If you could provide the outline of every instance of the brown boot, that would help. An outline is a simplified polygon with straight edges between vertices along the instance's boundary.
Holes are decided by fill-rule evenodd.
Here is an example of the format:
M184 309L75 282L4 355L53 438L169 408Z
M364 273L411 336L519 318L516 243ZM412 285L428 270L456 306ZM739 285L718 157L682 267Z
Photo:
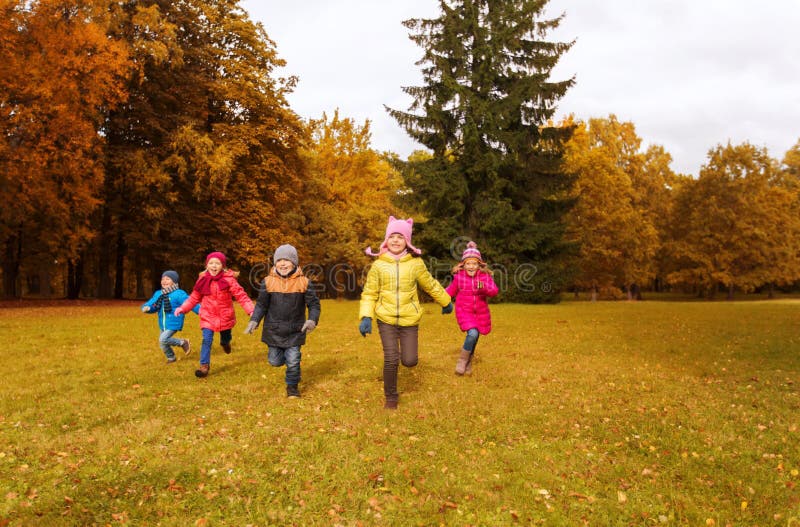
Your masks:
M195 372L196 377L200 378L204 378L208 376L210 368L210 364L201 364L199 368Z
M469 361L470 359L471 353L465 349L461 349L459 358L457 359L457 363L455 369L455 373L458 375L464 375Z
M472 363L474 356L474 352L470 353L465 369L465 374L467 375L471 375L472 371Z

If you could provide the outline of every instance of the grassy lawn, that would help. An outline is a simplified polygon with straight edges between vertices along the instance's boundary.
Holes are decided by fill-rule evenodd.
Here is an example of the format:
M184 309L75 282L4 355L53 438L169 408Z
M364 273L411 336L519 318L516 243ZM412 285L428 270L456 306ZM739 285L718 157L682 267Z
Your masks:
M452 316L441 316L437 306L427 305L420 332L420 365L399 371L400 407L395 413L382 409L382 356L377 331L364 340L357 332L357 302L323 301L322 322L303 349L302 399L286 400L282 369L269 367L260 338L242 334L244 313L234 331L233 353L225 356L215 342L210 377L201 381L194 377L200 338L197 316L190 315L183 334L194 342L191 356L168 366L157 345L156 319L139 313L137 302L60 304L10 303L0 308L3 377L0 386L0 526L101 525L237 526L584 525L799 526L800 516L800 301L764 302L569 302L554 306L493 305L494 331L479 342L473 376L458 378L452 373L462 337Z

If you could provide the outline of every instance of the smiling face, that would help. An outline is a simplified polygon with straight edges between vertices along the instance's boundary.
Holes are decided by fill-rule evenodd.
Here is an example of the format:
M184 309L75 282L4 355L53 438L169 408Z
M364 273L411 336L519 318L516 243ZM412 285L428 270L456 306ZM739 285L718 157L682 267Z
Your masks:
M399 233L392 233L387 240L387 247L390 253L395 254L400 254L406 249L407 245L406 241L403 235Z
M467 273L471 277L475 275L479 268L479 263L477 259L473 258L468 258L464 263L464 268Z
M223 268L222 262L217 258L210 258L207 263L206 266L207 271L213 276L215 276L221 272Z
M275 262L275 268L278 273L283 276L287 276L291 272L294 267L294 265L290 260L286 259L280 259Z
M166 276L162 276L161 281L161 286L164 290L165 289L174 285L174 281L168 276L164 275Z

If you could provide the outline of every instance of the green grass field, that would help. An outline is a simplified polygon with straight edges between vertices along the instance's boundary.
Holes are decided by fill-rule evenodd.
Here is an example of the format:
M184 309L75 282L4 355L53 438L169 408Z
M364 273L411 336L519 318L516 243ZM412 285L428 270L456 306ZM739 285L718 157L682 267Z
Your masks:
M382 409L382 356L377 332L365 339L357 333L357 302L323 301L322 322L303 349L302 399L286 400L282 369L269 367L260 338L242 334L244 313L234 331L234 353L225 356L215 344L210 377L201 381L194 377L200 339L197 316L189 315L184 333L196 348L188 358L168 366L157 345L156 319L140 313L136 302L9 303L0 308L2 375L0 382L0 526L96 525L233 526L586 525L799 526L800 514L800 301L764 302L569 302L554 306L493 305L494 332L480 340L472 377L457 377L452 373L462 337L452 316L440 316L438 306L427 305L420 332L420 365L399 371L400 406L396 413Z

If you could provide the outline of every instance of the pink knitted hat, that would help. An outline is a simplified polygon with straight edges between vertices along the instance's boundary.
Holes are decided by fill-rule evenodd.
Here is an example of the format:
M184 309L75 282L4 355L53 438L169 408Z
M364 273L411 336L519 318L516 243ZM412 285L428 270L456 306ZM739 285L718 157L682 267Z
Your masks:
M461 260L462 262L469 258L476 258L479 262L483 262L480 251L478 250L477 245L474 241L469 241L464 251L463 251Z
M221 252L216 251L208 254L206 258L205 263L208 264L208 261L212 258L217 258L221 262L223 267L227 266L226 265L226 259L225 255Z
M389 236L395 233L401 234L404 238L406 242L408 250L418 255L421 254L421 250L418 249L411 244L412 234L413 219L409 218L405 220L396 219L394 216L390 216L387 225L384 240L381 245L378 253L374 253L369 246L365 251L366 254L372 256L379 256L388 251L388 246L387 244Z

